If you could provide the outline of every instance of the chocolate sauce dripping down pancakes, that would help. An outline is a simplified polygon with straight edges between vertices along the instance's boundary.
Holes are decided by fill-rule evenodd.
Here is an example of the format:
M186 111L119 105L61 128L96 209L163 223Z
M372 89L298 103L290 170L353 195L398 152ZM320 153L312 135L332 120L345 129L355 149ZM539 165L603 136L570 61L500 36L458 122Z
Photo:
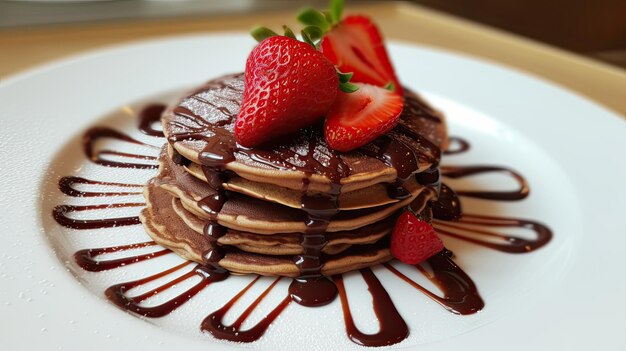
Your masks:
M191 92L163 114L163 131L170 144L159 159L161 166L158 176L151 180L145 190L148 206L142 213L142 220L154 240L188 258L216 269L224 269L236 273L252 273L306 278L300 284L326 276L371 266L391 259L387 237L392 228L394 218L403 207L413 202L413 208L430 217L429 201L437 197L437 185L416 182L416 174L437 171L441 150L448 142L443 116L411 92L405 93L405 106L399 125L390 132L354 152L340 153L330 149L324 140L321 125L310 126L271 144L253 148L245 148L236 143L233 133L234 123L243 93L243 74L237 74L216 79ZM380 229L382 223L387 225L387 229Z

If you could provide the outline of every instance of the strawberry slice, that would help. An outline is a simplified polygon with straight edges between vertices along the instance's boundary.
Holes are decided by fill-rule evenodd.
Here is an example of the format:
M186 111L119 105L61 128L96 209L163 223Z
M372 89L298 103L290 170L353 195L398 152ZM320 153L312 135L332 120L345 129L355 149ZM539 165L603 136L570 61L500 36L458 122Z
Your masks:
M390 249L393 256L404 263L414 265L422 262L445 249L443 243L430 224L416 217L410 210L407 210L400 215L392 232Z
M352 93L338 92L337 97L326 116L325 129L325 137L330 147L339 151L346 152L357 148L371 141L395 127L403 108L403 101L402 97L386 89L369 84L355 83L359 89Z
M343 72L353 72L352 82L361 82L383 87L391 83L399 95L403 95L403 89L397 78L385 47L382 35L370 18L360 15L354 15L346 17L328 31L321 40L320 51Z

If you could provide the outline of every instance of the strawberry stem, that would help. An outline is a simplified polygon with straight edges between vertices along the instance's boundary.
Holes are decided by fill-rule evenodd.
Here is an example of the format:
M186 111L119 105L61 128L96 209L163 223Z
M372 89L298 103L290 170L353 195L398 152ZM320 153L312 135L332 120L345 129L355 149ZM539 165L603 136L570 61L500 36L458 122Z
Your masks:
M294 33L288 26L284 25L283 26L284 36L294 39L298 40L297 39Z
M252 37L258 42L260 42L270 37L274 36L278 36L278 34L266 27L259 26L252 29L250 33L251 33Z
M298 13L297 19L302 23L306 25L316 26L320 28L324 33L330 29L331 25L324 14L317 10L312 8L307 8Z
M338 75L339 83L339 88L342 92L347 93L352 93L358 90L359 88L357 85L350 83L350 79L352 78L353 74L352 72L346 73L341 72L336 66L335 68Z
M307 26L302 30L304 31L314 40L318 40L322 38L323 34L324 34L321 28L317 26Z
M340 90L345 93L351 93L355 92L360 89L359 88L358 86L349 82L341 83L340 81L339 88Z
M297 19L303 24L312 27L317 27L321 33L318 38L320 38L334 26L338 24L341 20L344 6L344 0L331 0L329 6L329 10L321 11L311 8L305 8L298 14Z
M312 46L313 48L317 50L317 46L309 35L308 33L303 30L302 29L301 34L302 38L304 41L305 42Z
M328 11L322 11L322 13L325 17L328 23L329 23L329 27L332 27L334 23L331 13Z
M340 83L348 83L353 75L353 73L352 72L348 73L344 73L340 71L337 68L337 72L339 79Z

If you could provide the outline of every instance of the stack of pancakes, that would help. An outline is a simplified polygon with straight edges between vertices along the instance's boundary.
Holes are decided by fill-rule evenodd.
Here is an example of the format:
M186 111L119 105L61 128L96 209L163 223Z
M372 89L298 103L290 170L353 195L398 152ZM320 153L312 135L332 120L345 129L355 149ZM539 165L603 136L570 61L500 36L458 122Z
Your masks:
M406 93L404 109L399 126L389 133L355 152L343 153L330 150L324 140L321 125L303 129L272 144L256 148L245 148L234 142L233 129L243 93L243 75L237 74L216 79L191 92L166 111L162 117L164 133L168 140L161 153L159 173L144 187L147 206L141 213L141 219L150 236L159 244L174 251L184 258L235 273L251 273L292 277L336 274L362 268L390 260L389 237L399 212L408 205L428 219L430 215L429 201L437 197L439 150L447 144L446 127L442 116L413 93Z

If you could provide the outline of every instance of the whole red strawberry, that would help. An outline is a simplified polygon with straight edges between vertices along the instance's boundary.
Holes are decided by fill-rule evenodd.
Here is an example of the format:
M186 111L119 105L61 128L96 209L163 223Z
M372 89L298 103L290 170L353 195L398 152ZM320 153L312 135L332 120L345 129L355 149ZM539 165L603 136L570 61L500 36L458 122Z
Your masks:
M334 65L309 44L284 36L272 36L260 42L252 51L247 60L245 72L245 84L242 104L236 119L234 133L238 143L246 147L253 147L283 135L291 133L302 127L312 124L325 115L335 99L338 89L338 77Z
M419 219L409 210L405 210L398 219L391 236L391 252L394 257L403 262L412 265L417 264L426 260L444 249L443 243L434 230L432 226L425 221Z

